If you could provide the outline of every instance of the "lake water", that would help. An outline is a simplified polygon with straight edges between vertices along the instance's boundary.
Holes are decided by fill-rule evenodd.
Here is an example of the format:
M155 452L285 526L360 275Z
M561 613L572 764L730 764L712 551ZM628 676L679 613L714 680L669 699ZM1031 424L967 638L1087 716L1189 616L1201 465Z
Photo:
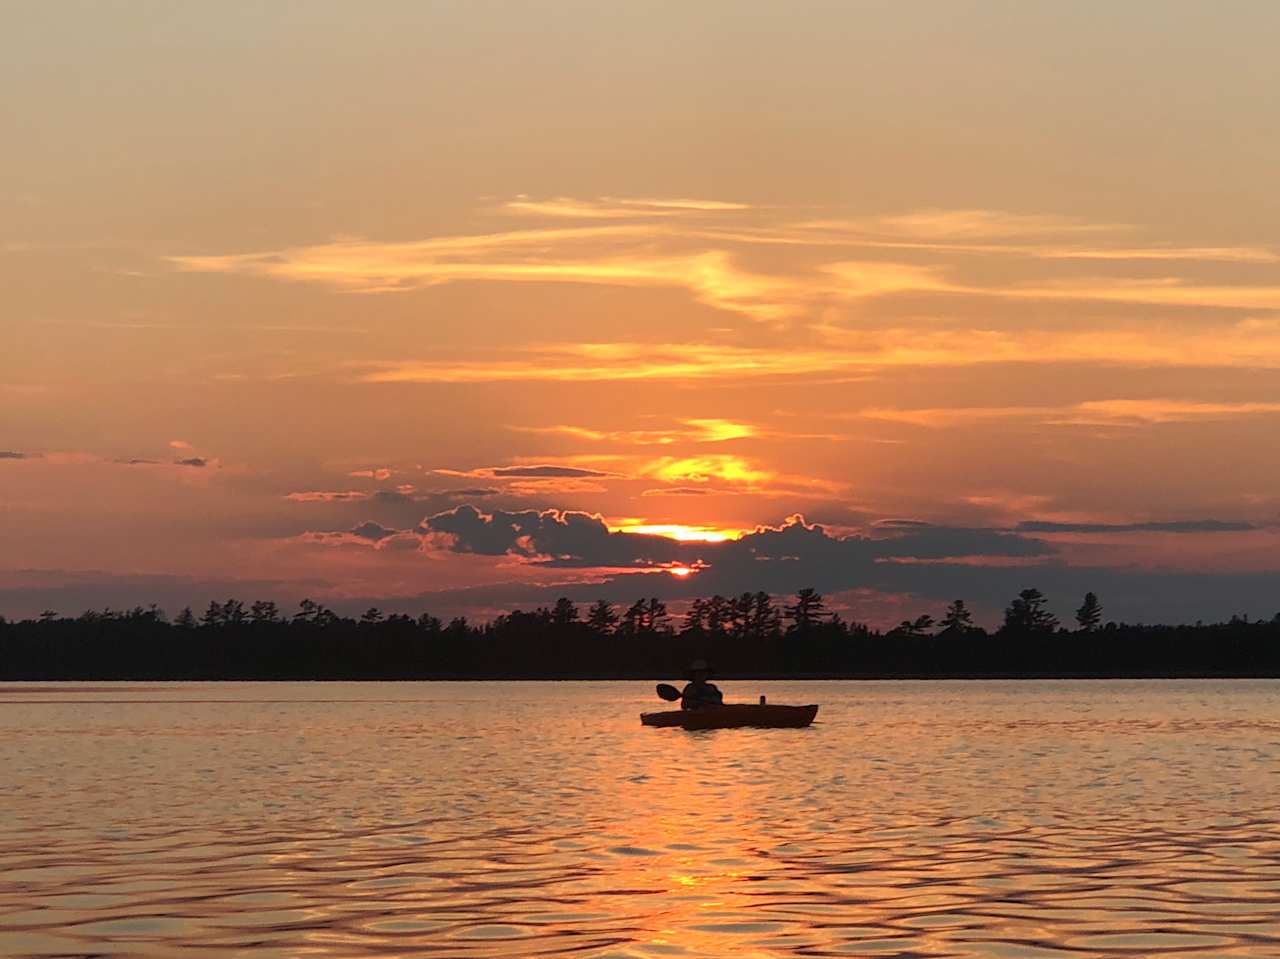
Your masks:
M0 949L3 956L520 957L870 956L1059 959L1125 956L1280 957L1280 683L1267 681L722 683L730 698L822 704L817 724L805 730L687 732L640 727L638 712L660 707L648 683L523 683L10 685L0 688Z

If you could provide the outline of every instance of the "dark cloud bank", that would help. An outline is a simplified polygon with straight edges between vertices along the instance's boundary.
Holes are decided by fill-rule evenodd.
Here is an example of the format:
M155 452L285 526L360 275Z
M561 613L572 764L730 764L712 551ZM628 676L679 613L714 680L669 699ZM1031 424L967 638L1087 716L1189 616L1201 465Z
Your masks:
M779 527L761 527L739 539L717 543L681 542L662 536L610 531L599 517L581 512L550 510L482 511L468 504L428 516L414 527L398 529L367 521L344 534L373 542L403 543L406 537L418 537L432 548L488 556L515 556L542 567L579 572L602 571L593 581L546 587L515 583L423 594L414 601L436 609L489 609L544 603L562 594L582 602L601 597L624 603L646 594L675 600L716 593L730 595L762 589L782 595L810 585L828 594L859 590L908 595L927 613L953 598L965 598L990 619L1021 589L1034 585L1050 595L1056 612L1066 620L1087 590L1104 594L1110 617L1149 622L1195 622L1244 613L1270 616L1280 608L1280 573L1200 573L1070 566L1059 557L1059 547L1042 536L1058 533L1158 532L1191 535L1253 530L1250 524L1204 520L1127 524L1024 523L1012 529L944 527L903 519L876 524L871 533L842 536L794 516ZM697 574L680 580L662 570L676 564L699 568Z
M211 600L270 598L289 606L308 594L346 612L359 613L372 604L389 611L486 618L496 611L547 604L562 595L584 603L601 597L620 603L651 595L671 600L761 590L784 595L810 585L828 595L860 590L902 596L905 608L937 615L948 600L964 597L989 625L1018 590L1033 586L1048 594L1054 612L1067 621L1086 590L1100 594L1109 618L1131 622L1168 623L1222 620L1238 613L1269 618L1280 610L1280 572L1202 572L1070 566L1062 558L1052 534L1175 533L1188 536L1248 531L1250 525L1207 520L1113 525L1026 522L1012 529L942 527L908 520L885 521L860 534L842 536L795 516L778 527L762 527L738 540L718 543L680 542L662 536L610 531L596 515L553 510L482 511L469 504L421 516L438 498L384 491L357 508L381 505L387 514L338 531L306 534L313 543L402 552L423 548L492 557L516 557L561 581L554 586L515 582L446 590L433 590L430 563L424 563L421 591L411 596L368 595L334 600L343 584L331 582L209 580L90 572L32 571L0 587L0 615L36 615L45 607L72 614L86 608L121 607L157 602L172 612L187 604L200 609ZM664 569L677 564L698 568L696 575L678 579Z

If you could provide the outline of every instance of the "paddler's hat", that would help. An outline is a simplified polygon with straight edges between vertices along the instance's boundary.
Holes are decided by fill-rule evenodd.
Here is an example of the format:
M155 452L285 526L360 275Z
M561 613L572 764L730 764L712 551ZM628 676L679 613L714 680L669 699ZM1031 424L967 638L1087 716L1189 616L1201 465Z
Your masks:
M712 671L706 660L699 659L692 662L687 671L688 678L694 678L697 674L702 674L706 677L711 677Z

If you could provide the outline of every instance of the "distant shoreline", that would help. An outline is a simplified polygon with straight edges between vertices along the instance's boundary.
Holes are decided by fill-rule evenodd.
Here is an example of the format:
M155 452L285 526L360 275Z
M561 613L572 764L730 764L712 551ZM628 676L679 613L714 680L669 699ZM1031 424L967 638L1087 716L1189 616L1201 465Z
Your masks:
M459 683L509 682L514 683L568 683L585 682L640 683L672 682L674 676L559 675L517 676L513 675L427 676L283 676L279 677L221 676L202 677L150 675L124 676L76 676L51 677L6 675L0 678L0 692L24 691L7 688L5 684L41 683L76 684L89 683L116 684L147 683L420 683L428 682ZM767 675L716 675L717 683L764 682L972 682L1099 681L1280 680L1280 672L1264 673L1164 673L1147 672L1124 674L1043 673L1007 674L887 674L865 675L827 674Z
M695 609L677 631L658 600L640 601L619 621L610 621L599 604L585 621L567 599L551 609L507 613L484 625L368 612L358 620L341 617L311 602L287 619L270 603L213 602L198 622L187 609L171 622L157 607L87 613L75 618L42 615L39 619L0 623L0 682L237 681L669 681L682 677L692 660L707 660L725 681L881 680L1280 679L1280 613L1273 619L1173 626L1099 622L1082 607L1080 629L1065 630L1043 609L1043 596L1027 589L1010 605L1004 625L993 633L972 625L961 601L954 602L940 624L924 616L883 633L823 612L818 594L803 589L783 617L766 594L747 595L735 602L718 597Z

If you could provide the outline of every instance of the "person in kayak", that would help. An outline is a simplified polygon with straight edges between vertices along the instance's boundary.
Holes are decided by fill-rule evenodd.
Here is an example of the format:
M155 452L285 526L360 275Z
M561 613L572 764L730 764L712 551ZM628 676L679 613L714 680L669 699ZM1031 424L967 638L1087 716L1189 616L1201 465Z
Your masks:
M681 709L692 710L723 705L723 696L719 689L708 681L712 671L705 660L696 660L690 667L688 673L689 681L682 691L681 698Z

